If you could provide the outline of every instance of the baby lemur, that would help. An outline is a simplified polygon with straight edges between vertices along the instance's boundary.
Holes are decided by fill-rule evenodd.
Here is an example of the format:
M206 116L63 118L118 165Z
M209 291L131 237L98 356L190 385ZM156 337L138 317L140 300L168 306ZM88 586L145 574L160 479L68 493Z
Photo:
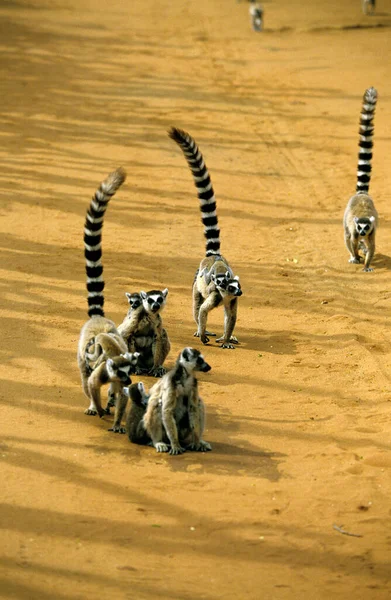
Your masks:
M349 262L359 264L361 259L359 249L365 255L363 271L374 271L370 266L375 250L375 236L378 225L378 215L373 200L368 194L371 175L371 166L374 128L373 122L377 99L377 91L372 87L365 91L363 98L359 134L359 150L356 193L349 201L346 208L343 221L346 246L350 254Z
M180 354L173 369L164 375L162 379L151 387L148 398L144 389L134 385L129 388L129 395L131 399L131 405L127 418L126 427L129 438L131 442L142 444L151 444L155 447L157 452L168 452L173 455L180 454L187 450L199 451L203 452L211 450L211 445L202 439L205 422L205 411L204 404L198 393L198 384L194 374L197 371L208 372L211 368L199 351L192 348L185 348Z
M122 324L118 327L118 331L125 340L129 351L139 353L137 369L136 374L147 374L160 378L166 371L163 364L170 350L170 342L166 331L163 327L161 313L165 305L168 292L166 287L163 291L155 290L131 294L126 293L130 308Z
M123 387L131 383L130 374L134 372L137 364L138 355L129 353L125 342L118 332L113 321L105 318L103 309L104 301L103 289L104 288L101 241L104 215L109 201L125 180L126 174L123 169L119 168L108 176L100 185L91 201L86 217L84 232L84 239L88 300L88 314L90 318L81 329L78 347L78 364L81 376L83 390L90 402L89 408L84 412L88 415L94 415L98 413L100 417L109 412L110 400L106 410L102 408L100 390L103 384L111 384L111 394L116 397L116 410L120 403L126 402L126 397L123 392Z
M198 328L194 335L201 338L202 343L207 344L210 336L216 335L206 331L208 313L214 308L223 303L224 309L224 335L216 340L224 348L233 349L238 342L237 338L233 334L237 316L237 309L238 297L242 295L239 277L234 275L228 262L220 253L220 232L218 226L215 197L210 177L202 156L193 138L187 133L179 129L172 127L168 133L171 138L180 146L191 170L200 202L200 206L206 241L206 254L196 273L193 285L193 314Z

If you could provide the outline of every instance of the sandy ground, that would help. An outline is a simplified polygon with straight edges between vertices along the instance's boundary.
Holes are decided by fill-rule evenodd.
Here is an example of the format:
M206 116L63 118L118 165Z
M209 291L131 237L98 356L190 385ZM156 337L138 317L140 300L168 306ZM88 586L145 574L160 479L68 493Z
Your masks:
M390 310L391 306L390 174L391 120L390 1L379 0L375 17L362 16L359 0L264 1L266 30L258 35L250 29L247 3L230 0L131 0L4 0L0 2L1 32L1 318L2 489L1 494L0 597L35 600L138 599L336 599L383 600L391 598ZM185 345L202 346L192 335L191 283L204 248L198 203L189 170L179 149L165 134L171 124L190 131L202 149L216 190L223 250L244 286L236 330L242 346L226 352L212 343L203 350L213 370L200 376L200 389L207 406L207 438L214 452L170 457L129 443L126 437L107 433L112 420L87 417L76 362L79 329L87 317L82 233L85 211L96 186L115 166L124 165L129 177L106 213L103 241L107 315L119 323L128 309L124 292L168 286L169 296L163 319L172 341L168 367ZM371 191L382 219L373 274L348 263L341 222L345 204L355 188L359 115L363 91L372 84L379 90ZM222 309L213 312L209 324L222 332ZM356 536L342 535L333 524Z

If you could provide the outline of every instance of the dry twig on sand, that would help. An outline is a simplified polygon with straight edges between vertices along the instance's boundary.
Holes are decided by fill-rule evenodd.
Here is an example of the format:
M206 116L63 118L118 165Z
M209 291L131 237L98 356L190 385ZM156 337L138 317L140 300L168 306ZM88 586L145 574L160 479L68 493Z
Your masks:
M333 527L336 530L342 534L354 537L364 537L360 534L351 533L341 528L344 526L338 526L334 524Z

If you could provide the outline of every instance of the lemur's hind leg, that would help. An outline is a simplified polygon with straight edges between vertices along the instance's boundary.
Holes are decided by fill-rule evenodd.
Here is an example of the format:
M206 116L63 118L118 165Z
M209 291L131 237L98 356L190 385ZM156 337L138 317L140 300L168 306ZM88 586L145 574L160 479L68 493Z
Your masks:
M216 340L217 343L222 343L221 348L234 349L234 345L239 343L236 337L232 335L236 323L237 313L237 298L232 299L229 304L230 305L224 304L224 335Z
M352 238L350 231L346 228L345 231L345 244L350 255L349 263L353 263L358 264L360 263L360 257L358 253L358 243L353 243Z
M113 382L109 387L107 404L105 408L105 413L109 415L111 414L110 409L110 408L115 406L115 388Z
M195 412L194 416L197 422L192 423L192 419L190 416L190 426L191 432L190 437L192 438L185 446L186 450L204 452L213 450L212 449L211 445L202 438L204 430L205 424L205 409L204 404L201 398L199 398L199 404L198 411Z
M198 290L196 281L194 281L192 293L193 299L193 317L196 323L197 327L198 328L199 312L200 307L203 299L202 296ZM194 334L194 336L198 336L198 329Z
M88 384L89 376L85 367L85 363L82 363L79 359L79 365L81 376L81 380L83 391L85 395L88 399L90 403L88 408L84 411L85 415L94 416L98 414L95 404L90 395Z
M193 287L193 313L194 319L198 328L199 324L199 314L200 308L203 302L202 294L198 291L196 282L195 280ZM205 335L216 336L216 334L205 330ZM199 337L199 329L194 333L194 337Z
M110 390L113 395L113 399L115 407L115 414L113 426L109 431L122 434L126 433L126 428L121 426L122 419L128 402L128 396L124 393L122 383L112 383L110 386ZM107 406L106 409L107 412Z

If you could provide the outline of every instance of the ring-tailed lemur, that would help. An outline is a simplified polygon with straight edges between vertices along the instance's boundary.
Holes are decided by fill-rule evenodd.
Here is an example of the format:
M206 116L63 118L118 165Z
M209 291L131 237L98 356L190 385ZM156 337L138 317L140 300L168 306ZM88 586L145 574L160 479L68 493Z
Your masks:
M105 384L111 384L111 392L116 398L116 408L120 403L125 401L126 397L123 393L123 386L131 384L130 374L135 371L138 355L128 353L126 344L118 332L113 321L105 318L103 309L104 301L103 292L104 288L101 241L104 216L109 201L125 180L127 173L121 168L110 174L95 193L87 212L84 231L84 238L88 299L88 314L90 318L81 329L78 347L78 364L81 376L83 390L90 402L89 408L84 412L88 415L94 415L98 413L100 417L110 411L110 399L106 410L102 409L100 392L101 386Z
M129 388L129 395L131 399L131 404L126 423L126 428L131 442L142 444L151 444L155 447L157 452L168 452L173 455L180 454L187 450L206 452L212 449L210 444L202 439L205 425L205 409L204 404L198 393L198 383L194 373L197 371L208 372L211 368L199 351L192 348L185 348L180 354L173 369L164 375L162 379L152 386L147 397L144 389Z
M359 134L359 150L356 193L349 201L346 208L343 221L346 246L350 254L349 262L359 264L360 260L359 250L362 250L365 256L365 261L363 271L374 271L370 266L375 250L375 236L378 225L378 215L373 200L368 194L371 175L371 167L374 127L373 122L377 99L377 91L372 87L365 91L363 98Z
M160 378L166 371L163 364L170 350L170 341L162 323L161 313L165 306L168 293L168 288L161 290L154 290L147 292L142 291L138 294L126 294L130 308L123 322L117 329L126 342L130 352L136 351L140 354L137 369L137 374L147 374Z
M254 31L262 31L263 27L263 9L260 5L255 3L254 0L253 1L251 5L250 4L249 12L251 20L251 24Z
M195 276L193 287L193 315L198 327L194 335L201 338L202 343L207 344L209 340L208 335L215 335L206 331L207 319L209 311L223 303L225 313L224 324L224 335L215 341L223 348L234 348L238 341L232 334L236 323L238 297L242 295L239 277L234 275L228 262L220 253L220 235L216 210L216 203L212 183L201 153L192 137L185 131L172 127L168 133L170 137L180 146L191 170L200 202L200 206L206 241L206 256L201 262Z
M362 0L362 10L365 15L369 14L373 14L375 9L375 0Z

